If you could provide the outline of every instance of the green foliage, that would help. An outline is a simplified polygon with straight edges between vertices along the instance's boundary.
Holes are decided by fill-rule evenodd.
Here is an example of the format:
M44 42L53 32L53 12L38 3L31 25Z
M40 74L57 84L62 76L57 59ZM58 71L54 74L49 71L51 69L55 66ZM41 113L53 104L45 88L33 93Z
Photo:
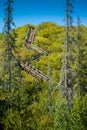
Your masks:
M87 111L87 95L85 95L82 99L79 97L74 100L74 104L72 109L71 110L70 120L71 124L71 128L69 129L74 130L86 130L87 126L86 122L87 120L87 113L86 115Z
M11 32L12 35L15 40L15 47L13 47L12 54L13 52L15 58L11 61L12 77L12 90L10 94L6 93L6 89L3 89L3 84L6 74L2 68L3 63L2 60L0 62L0 103L5 101L4 105L0 105L0 126L4 126L4 129L9 130L11 129L16 130L14 129L21 130L68 130L66 129L73 130L86 130L87 126L86 124L87 116L87 102L86 104L87 97L86 95L82 97L80 99L77 94L70 109L66 105L63 99L59 97L59 90L58 86L61 64L61 54L63 50L63 43L64 31L64 27L48 22L44 22L36 27L32 25L26 25L22 27L17 28L13 30L15 32ZM15 66L15 62L16 64L17 62L22 61L24 62L29 61L29 63L33 66L34 66L46 74L48 73L48 65L50 62L50 73L51 81L50 83L46 82L40 81L20 69L20 64L19 66ZM34 27L36 32L35 35L34 43L37 47L38 46L48 52L48 56L42 55L39 60L32 60L34 55L38 55L38 51L37 51L30 49L26 49L25 45L24 44L26 33L28 27ZM87 49L87 42L86 44L87 39L86 34L87 36L87 28L83 26L81 26L81 27L83 31L82 36L84 40L84 41L81 42L81 47L83 51L81 61L82 66L81 71L84 78L83 79L82 85L83 87L87 87L86 69L87 69L86 65L87 63L87 53L86 55ZM3 42L1 37L0 42L0 51L4 50L3 49ZM52 110L50 111L45 108L50 106L50 101L52 106ZM74 60L75 66L72 65L73 69L77 70L76 69L76 63ZM78 90L78 85L74 88L75 92ZM0 60L4 56L3 52L0 58ZM9 107L9 110L4 108ZM52 87L51 91L50 87ZM73 85L75 82L74 80ZM79 77L74 77L77 78ZM86 90L85 93L86 94Z
M81 96L86 94L87 92L87 81L86 76L87 78L87 72L86 74L87 70L87 60L86 62L87 54L87 47L86 49L87 44L86 41L87 37L86 39L85 35L87 32L87 28L83 26L80 26L79 24L79 30L77 30L77 33L79 33L79 36L77 36L77 40L76 49L77 47L76 51L75 66L76 75L75 80L75 91L76 89L80 91L79 92L78 94L82 95Z
M61 100L59 99L56 100L54 110L54 115L53 113L54 117L54 130L65 130L70 129L70 127L69 122L70 124L69 119L69 113L70 115L69 111L69 107L65 104L64 99L61 98Z

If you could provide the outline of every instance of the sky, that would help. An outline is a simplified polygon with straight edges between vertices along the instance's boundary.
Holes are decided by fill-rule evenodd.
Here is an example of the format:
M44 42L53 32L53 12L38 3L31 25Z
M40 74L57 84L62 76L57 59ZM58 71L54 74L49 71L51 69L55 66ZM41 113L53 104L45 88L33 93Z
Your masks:
M16 26L16 27L21 26L27 24L32 24L37 25L41 23L42 22L48 21L56 23L60 25L64 25L65 9L65 0L14 0L13 11L13 16L14 22ZM86 17L87 11L87 0L76 0L74 7L74 11L73 16L75 22L78 15L79 17L80 15L81 23L87 26L87 15ZM4 13L3 10L4 10L3 3L7 0L0 0L0 30L1 32L4 23L3 22Z

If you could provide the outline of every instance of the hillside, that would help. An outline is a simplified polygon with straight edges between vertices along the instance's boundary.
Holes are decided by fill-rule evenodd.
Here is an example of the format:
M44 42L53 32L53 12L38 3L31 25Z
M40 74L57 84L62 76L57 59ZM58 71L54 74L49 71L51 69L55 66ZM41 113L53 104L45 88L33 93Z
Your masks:
M7 130L16 130L14 129L21 130L65 130L63 129L58 129L58 127L62 124L66 125L66 120L65 109L67 112L67 108L64 105L59 95L59 89L58 84L60 79L60 75L62 62L62 54L64 47L64 39L65 31L64 27L58 25L54 23L48 22L44 22L36 26L28 24L24 26L19 27L13 30L12 34L15 40L15 48L13 51L15 58L15 62L19 61L24 63L29 62L29 64L45 74L51 78L47 81L45 81L39 80L30 74L28 74L23 70L20 68L16 69L16 67L13 67L13 68L17 74L12 73L13 79L13 84L11 93L8 93L3 83L6 77L6 73L3 73L3 65L2 67L4 52L3 53L4 44L2 34L0 34L0 50L1 54L0 61L1 62L0 67L0 84L1 82L0 89L0 127L4 126ZM80 126L82 130L86 130L87 112L87 27L83 26L81 26L82 34L82 41L80 46L81 48L81 66L80 71L82 78L82 92L83 90L84 94L82 97L82 103L77 103L80 101L80 97L77 93L77 81L78 77L74 74L74 80L72 84L74 84L74 89L76 96L76 100L74 97L74 104L71 110L69 117L70 122L71 130L79 130ZM39 52L30 48L28 50L25 45L25 38L27 31L29 27L35 29L35 35L33 44L38 47L39 47L48 53L47 55L42 55L36 60L33 58L39 54ZM74 43L71 51L73 55L73 50L75 51L73 63L72 67L75 71L76 73L77 69L77 62L76 56L77 52L77 47L76 43ZM76 33L77 27L75 27L74 33L76 39L77 31ZM13 66L13 61L12 64Z
M57 25L52 23L42 23L42 24L35 28L35 35L34 42L33 44L41 48L49 53L47 56L41 56L40 59L35 61L31 60L34 56L39 54L38 51L37 51L30 49L26 49L25 45L24 47L24 42L27 30L30 25L25 25L24 27L20 27L15 30L16 36L17 34L16 40L16 42L17 50L15 50L19 52L15 53L19 55L17 56L19 56L21 61L26 62L24 61L29 61L31 65L35 66L37 68L46 74L48 73L48 64L50 64L51 71L51 75L52 79L54 82L58 82L59 78L60 64L60 55L62 50L61 45L62 39L63 41L62 37L63 33L62 34L63 27Z

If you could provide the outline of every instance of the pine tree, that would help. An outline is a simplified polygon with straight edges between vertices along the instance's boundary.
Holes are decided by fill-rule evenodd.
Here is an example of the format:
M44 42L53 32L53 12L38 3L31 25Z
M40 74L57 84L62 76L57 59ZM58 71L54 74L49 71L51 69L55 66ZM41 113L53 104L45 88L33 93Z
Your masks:
M80 22L80 18L78 16L77 21L77 25L78 23L77 30L78 28L77 37L77 64L76 62L77 66L77 73L76 77L77 75L77 80L78 92L79 96L78 94L79 97L81 95L80 90L81 92L81 75L80 71L81 59L81 50L80 46L81 40L80 42L81 38L81 33Z
M51 72L50 68L51 70L49 63L48 64L48 77L49 77L47 91L47 92L46 96L47 94L46 99L46 109L48 113L49 111L49 114L52 110L52 85L51 76Z
M73 39L72 33L73 25L72 27L73 20L71 14L73 11L73 7L72 0L70 1L71 0L66 0L66 14L65 19L66 23L65 30L66 31L65 36L64 51L62 55L63 55L62 60L62 64L60 78L59 87L60 85L60 92L65 99L66 104L69 105L71 104L73 96L73 92L72 81L73 73L71 64L72 64L73 57L72 56L72 52L71 47L72 49Z
M16 124L17 123L17 124L19 128L21 127L19 123L18 125L17 121L18 121L17 118L20 118L20 120L19 122L21 122L20 112L19 115L17 114L20 107L21 110L22 105L21 107L22 98L21 100L22 96L22 79L20 65L18 61L17 63L17 61L14 54L15 48L15 32L13 28L14 24L12 16L13 7L12 9L13 3L15 1L11 0L7 0L4 5L5 9L4 10L5 14L4 21L4 25L3 29L4 37L3 51L2 60L2 64L4 68L3 70L4 74L3 73L2 77L4 84L3 86L7 88L5 89L9 91L8 92L5 97L6 104L5 105L7 106L7 110L5 114L5 119L4 117L3 122L4 124L6 129L15 129L17 127ZM15 128L12 127L15 126ZM13 119L14 121L11 120ZM15 111L14 109L15 107Z
M11 67L12 61L14 57L12 51L14 47L14 45L13 38L11 34L12 26L14 25L12 16L12 12L13 8L12 9L13 0L7 0L7 2L5 2L4 7L5 7L4 11L5 15L4 20L4 26L3 30L4 34L4 49L5 47L4 52L4 67L6 76L5 83L8 89L8 92L12 91L11 90L11 83L12 77L11 79L12 73L11 75L12 71L12 68Z
M86 62L86 52L85 45L86 47L85 42L82 35L83 33L82 27L81 26L80 19L78 16L77 22L78 26L77 27L77 53L76 68L76 77L77 75L76 79L76 83L78 88L79 94L79 96L85 95L86 91L87 93L87 88L86 83L87 85L86 77L86 73L84 72L87 72L86 69L87 71Z
M45 130L46 129L50 128L49 129L51 130L53 126L53 101L52 103L53 97L52 99L53 87L51 77L51 69L49 61L48 64L48 74L47 74L49 78L47 84L46 97L45 111L46 115L48 115L48 119L49 117L50 119L51 120L47 121L46 126Z
M66 0L66 7L65 22L65 37L64 48L62 56L62 64L60 78L59 86L60 90L59 92L60 96L60 101L58 102L62 102L64 103L60 105L60 108L57 109L59 110L58 113L61 113L63 112L63 115L61 114L59 115L61 116L57 118L58 122L57 124L61 124L59 125L58 126L60 130L63 129L70 130L70 123L69 119L71 106L72 106L73 94L73 70L72 68L73 64L72 66L73 60L73 51L72 47L74 42L73 39L74 41L73 34L73 27L72 22L73 24L73 19L71 14L73 13L73 1L71 0ZM62 116L64 116L63 119L64 117L64 124L62 127L61 122L61 120L59 120L63 117ZM64 108L61 109L61 106L62 107Z

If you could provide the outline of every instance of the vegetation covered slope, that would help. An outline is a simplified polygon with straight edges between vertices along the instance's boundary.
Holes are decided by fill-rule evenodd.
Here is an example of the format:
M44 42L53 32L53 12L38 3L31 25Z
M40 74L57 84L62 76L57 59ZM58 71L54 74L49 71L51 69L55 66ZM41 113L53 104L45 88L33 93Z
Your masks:
M15 29L13 35L14 35L16 44L14 53L17 60L23 61L24 63L27 61L33 66L40 70L49 76L50 78L49 82L45 82L38 80L25 72L25 71L20 70L21 72L21 83L19 87L16 86L18 85L14 82L15 84L12 90L8 95L7 91L3 88L3 79L2 81L3 72L3 71L0 64L0 72L2 75L0 75L0 112L1 116L0 117L0 126L5 129L8 130L10 129L15 130L15 129L20 130L65 130L66 128L66 120L65 109L67 112L67 108L64 108L62 101L59 100L59 90L58 85L60 74L62 53L63 49L64 39L64 27L49 22L45 22L35 27L34 25L26 25ZM69 125L70 130L86 130L87 126L86 127L87 115L87 101L86 103L87 97L87 60L87 27L81 26L82 30L82 37L83 39L81 43L81 51L82 49L81 56L81 65L82 83L83 89L81 90L85 92L84 96L81 96L81 101L79 95L75 95L76 97L75 101L70 114L69 117ZM34 50L30 49L26 49L25 44L25 38L28 27L36 28L35 29L35 37L34 42L33 44L39 47L48 52L48 56L42 55L39 60L31 60L32 56L38 55L38 52ZM75 92L79 88L76 83L76 79L79 78L75 76ZM76 58L75 56L74 62L75 62L73 67L76 71L77 69L76 63ZM1 45L2 45L2 35L0 35L0 41ZM3 46L1 46L0 47L1 52L3 50ZM77 48L75 44L74 43L73 48ZM8 98L10 100L5 100ZM76 36L76 31L75 34Z

